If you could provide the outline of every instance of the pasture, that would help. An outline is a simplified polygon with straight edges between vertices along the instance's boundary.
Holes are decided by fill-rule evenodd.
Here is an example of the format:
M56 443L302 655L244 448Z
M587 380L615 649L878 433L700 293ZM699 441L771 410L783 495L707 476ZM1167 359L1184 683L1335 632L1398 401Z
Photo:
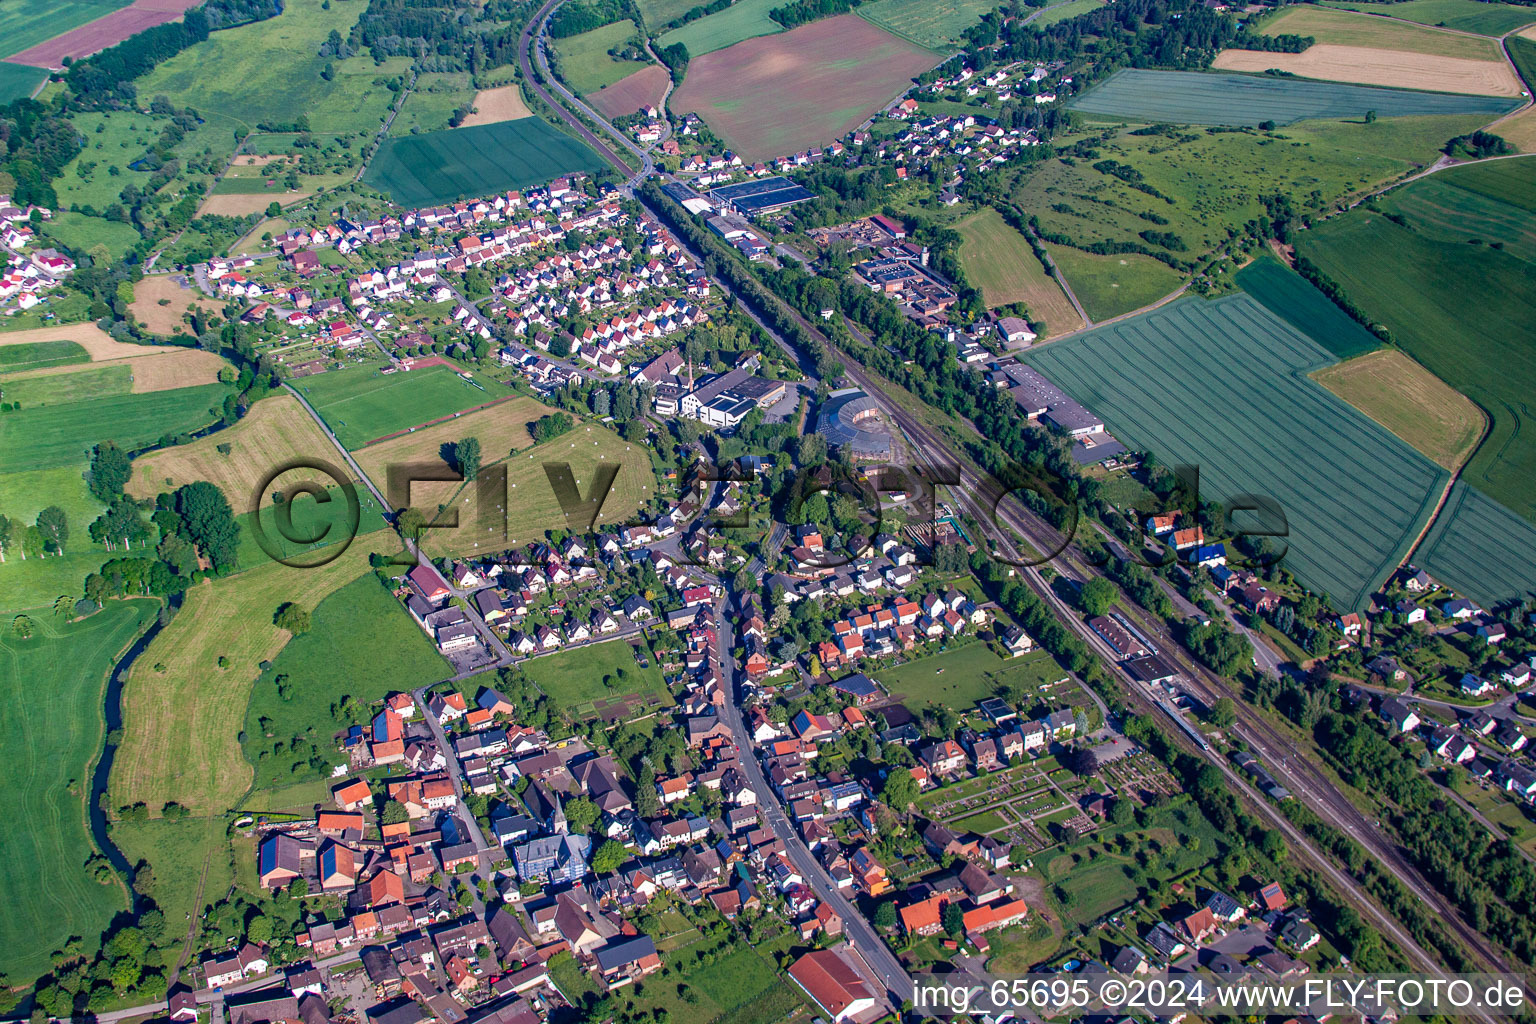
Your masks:
M729 47L744 40L783 32L785 28L767 15L778 3L774 0L735 0L730 7L689 23L663 35L659 41L663 47L681 43L687 47L691 59Z
M50 953L78 935L88 956L113 915L128 908L127 892L117 875L103 885L89 875L84 864L95 848L86 823L92 769L101 752L106 730L102 712L108 676L117 658L154 619L158 601L110 601L99 613L68 624L44 607L31 614L37 633L22 641L7 627L0 635L0 752L5 759L9 783L0 795L6 828L0 831L0 854L6 862L7 911L0 919L0 967L13 984L26 984L51 968Z
M1454 470L1465 460L1481 436L1486 418L1476 405L1397 349L1380 349L1314 373L1312 378L1445 468Z
M623 79L649 62L617 59L609 54L610 50L620 47L639 33L634 21L624 19L587 32L553 41L556 54L556 70L560 78L575 92L581 94L598 91Z
M1308 4L1287 9L1258 28L1259 34L1273 36L1287 33L1314 37L1316 43L1484 61L1502 60L1498 45L1494 40L1405 23L1396 20Z
M109 112L77 112L70 121L85 141L81 152L66 165L54 183L61 204L91 205L98 210L106 209L130 183L144 189L153 172L147 170L135 170L130 165L138 160L155 141L169 119L138 112L113 111Z
M982 642L970 642L948 651L876 671L875 678L916 714L931 704L944 704L962 713L972 711L977 701L999 694L1005 687L1013 687L1023 692L1036 693L1039 686L1059 680L1068 675L1047 652L1038 651L1015 658L1003 659Z
M268 789L303 780L328 778L330 765L343 761L332 736L344 726L332 717L331 706L349 695L363 708L392 692L409 690L452 676L453 670L421 628L371 572L337 589L313 609L311 632L293 638L254 684L245 717L245 756L255 768L255 788ZM293 690L288 700L279 695L276 680L285 675ZM328 768L323 772L313 771L309 758L320 757ZM388 673L377 672L379 665L389 665Z
M1242 289L1270 310L1342 360L1347 360L1379 348L1381 340L1351 318L1308 281L1270 256L1263 255L1236 273L1235 281Z
M298 400L287 394L277 394L257 401L240 421L226 429L187 444L152 452L133 461L133 474L125 489L133 497L146 499L193 481L204 480L217 484L236 509L245 507L259 484L276 467L297 458L313 458L340 463L339 454ZM229 445L229 455L221 454L219 447Z
M1338 200L1435 160L1444 140L1475 125L1475 118L1398 118L1369 125L1327 121L1307 122L1270 133L1221 131L1195 128L1105 129L1088 136L1098 152L1092 161L1050 159L1015 173L1010 196L1026 216L1037 217L1043 236L1084 250L1099 242L1166 254L1181 263L1222 245L1250 219L1265 216L1261 197L1278 192L1291 196L1296 208L1312 216L1330 209ZM1091 261L1100 269L1135 265L1141 257L1119 255ZM1079 283L1071 268L1064 268L1068 285L1076 291ZM1145 303L1110 302L1121 313ZM1104 316L1084 297L1091 318ZM1174 272L1151 271L1168 281Z
M212 33L208 39L159 64L135 83L145 96L166 95L176 107L191 106L204 115L218 113L252 129L260 122L294 123L302 114L315 132L330 133L377 131L395 98L385 82L408 69L409 58L390 58L379 66L367 55L340 60L318 56L332 29L346 37L363 9L350 3L325 4L322 0L287 0L281 14L264 21ZM331 63L335 72L328 82L320 73Z
M97 569L108 556L103 548L90 542L86 528L105 508L90 493L84 482L86 463L83 455L77 462L56 468L18 471L0 474L0 511L17 523L33 524L39 511L52 504L64 510L72 534L61 555L21 558L19 551L7 550L6 561L0 564L0 609L11 611L49 605L61 595L77 595L84 577Z
M1519 96L1523 86L1503 60L1468 59L1371 48L1317 43L1299 54L1236 49L1223 50L1211 64L1213 69L1260 74L1275 69L1306 78L1386 87L1474 95Z
M1102 418L1110 430L1131 448L1151 451L1167 462L1199 465L1202 486L1212 499L1226 500L1240 494L1260 494L1278 503L1288 522L1286 565L1306 587L1328 595L1339 609L1357 610L1398 562L1436 502L1448 475L1385 429L1308 379L1307 374L1333 362L1332 355L1244 294L1208 302L1188 298L1145 315L1026 353L1024 359Z
M1463 478L1469 485L1536 522L1536 437L1529 428L1529 382L1536 379L1536 295L1530 287L1530 262L1519 253L1535 216L1528 191L1511 186L1497 212L1486 211L1487 192L1499 190L1501 177L1523 161L1504 161L1484 167L1455 168L1382 197L1381 207L1406 221L1406 226L1362 208L1323 223L1305 234L1299 251L1319 265L1370 317L1389 327L1399 347L1479 407L1492 419L1487 437L1465 468ZM1493 235L1482 233L1491 226L1509 233L1510 245L1495 249ZM1432 222L1423 204L1439 204L1445 212Z
M670 77L665 67L653 64L642 68L608 87L584 97L595 109L605 116L611 118L632 114L648 106L660 106L665 96Z
M330 429L349 450L359 449L370 442L504 397L499 385L494 393L468 383L446 366L432 366L422 369L383 374L374 366L336 370L299 380L294 384L325 420Z
M627 638L588 645L530 659L521 664L522 672L544 692L550 696L556 707L570 711L581 717L591 713L593 702L630 695L658 700L664 705L671 705L671 700L655 657L647 651L650 667L643 670L635 660L631 640ZM604 685L605 676L613 680L614 686ZM621 680L618 675L621 669L626 674Z
M692 60L686 78L668 105L674 113L696 112L745 160L760 160L823 145L855 127L907 88L914 77L937 63L933 53L885 32L851 13L811 23L780 34L751 39Z
M0 414L0 473L63 466L83 461L91 446L111 438L127 449L143 447L165 436L196 431L218 418L227 387L215 384L146 394L123 395L68 405L46 406Z
M1083 322L1055 280L1048 275L1030 247L1027 239L1007 223L994 208L988 207L956 223L955 228L964 239L959 254L967 276L973 285L981 289L985 303L993 308L1023 301L1028 307L1032 317L1046 322L1045 337L1062 334L1083 326Z
M1508 601L1527 601L1536 589L1536 527L1500 503L1459 481L1416 556L1416 561L1438 579L1488 608Z
M448 129L453 112L461 106L474 103L478 95L467 72L422 72L417 75L416 84L390 128L390 135L407 135L414 131L433 131ZM505 118L493 117L474 121L467 118L464 123L487 123ZM510 86L511 94L517 95L517 86ZM514 116L526 116L526 112Z
M1256 125L1269 120L1286 126L1303 119L1358 117L1373 109L1379 117L1443 114L1479 114L1488 119L1513 110L1518 104L1514 99L1395 90L1290 79L1211 73L1122 69L1072 101L1068 107L1085 114L1098 114L1135 121L1228 126Z
M1149 305L1177 289L1185 280L1180 273L1151 257L1135 253L1100 255L1061 245L1047 245L1051 257L1090 317L1096 320L1110 319Z
M113 807L144 800L154 812L171 799L201 814L220 814L235 806L250 785L254 773L237 743L253 685L260 673L260 662L275 658L291 637L271 623L278 605L291 601L311 612L329 594L367 572L369 553L393 551L392 536L380 532L360 537L340 557L317 568L300 569L272 563L224 579L202 583L187 590L183 607L136 661L124 689L124 737L113 764L109 786Z
M1388 4L1370 3L1359 0L1327 0L1325 6L1394 18L1485 35L1498 36L1536 20L1536 13L1526 6L1477 0L1399 0Z
M0 46L0 56L8 57L44 42L97 18L102 17L128 5L128 0L51 0L47 3L35 3L28 0L0 0L0 37L5 41Z
M927 0L877 0L857 7L857 13L879 27L921 46L942 51L948 43L951 47L959 43L965 30L975 25L997 5L990 0L956 0L938 5Z
M53 219L44 224L39 234L78 251L87 252L98 244L103 245L113 259L120 259L141 242L140 234L131 224L111 221L75 211L56 212Z
M557 176L578 171L594 172L606 166L584 143L553 128L540 118L529 117L516 120L384 140L364 174L364 182L389 193L395 202L411 208L543 183Z

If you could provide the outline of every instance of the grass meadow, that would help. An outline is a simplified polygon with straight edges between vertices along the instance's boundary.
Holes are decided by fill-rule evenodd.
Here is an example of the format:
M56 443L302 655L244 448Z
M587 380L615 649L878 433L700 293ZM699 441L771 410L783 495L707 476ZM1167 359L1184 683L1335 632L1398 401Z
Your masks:
M25 410L40 406L65 404L131 394L132 372L128 365L120 363L93 367L82 367L67 373L33 375L19 378L0 379L6 401L17 403Z
M410 207L441 203L464 196L475 196L542 183L560 175L578 171L594 172L606 166L590 148L576 138L558 131L540 118L526 117L517 120L388 139L381 146L364 175L364 182L388 192L398 204Z
M956 223L955 228L963 238L959 255L970 282L981 289L985 303L992 308L1022 301L1028 306L1032 317L1046 322L1045 336L1062 334L1083 326L1083 322L1055 280L1045 270L1030 247L1027 239L1007 223L994 208L988 207Z
M141 241L140 235L131 224L111 221L76 211L57 212L43 227L40 234L80 252L87 252L98 244L103 245L113 259L121 259Z
M1427 25L1434 25L1466 32L1497 36L1536 20L1536 12L1526 6L1476 0L1401 0L1388 4L1361 2L1357 0L1327 0L1324 6L1386 16Z
M747 39L784 32L784 27L767 16L770 10L779 5L775 0L737 0L730 7L680 27L662 36L660 42L664 47L683 42L692 58L726 48Z
M1183 275L1149 256L1133 253L1100 256L1062 245L1047 245L1051 257L1090 317L1096 320L1110 319L1146 306L1176 290L1183 282Z
M13 373L90 361L90 354L76 342L65 340L24 343L0 347L0 374Z
M555 41L559 77L574 91L580 94L597 91L616 82L638 70L649 62L618 60L609 55L609 50L621 46L639 32L633 20L624 19L599 28Z
M373 367L349 368L301 379L295 386L322 416L334 434L351 451L362 447L370 441L435 420L499 398L501 394L487 391L469 384L447 367L433 366L422 369L385 375Z
M1054 4L1044 9L1030 23L1041 28L1082 15L1105 5L1106 0L1068 0L1064 3Z
M1134 121L1226 126L1251 126L1268 121L1287 126L1302 119L1360 117L1372 109L1381 117L1445 114L1479 114L1485 121L1515 109L1521 102L1513 98L1445 94L1311 81L1303 79L1193 72L1122 69L1067 104L1082 114L1110 116Z
M50 953L78 935L88 955L113 915L129 906L126 889L117 877L101 885L83 867L94 848L86 820L92 767L101 752L105 734L102 710L108 676L117 658L154 619L158 601L109 602L101 611L83 620L66 624L45 608L31 612L37 633L27 641L15 637L8 625L0 634L0 748L9 782L0 798L6 828L0 831L0 853L6 865L7 910L0 918L0 967L13 984L24 984L51 968Z
M371 572L337 589L313 610L311 632L293 638L254 684L244 724L244 754L254 767L256 789L272 789L305 780L329 778L329 767L342 761L332 737L343 727L332 717L331 706L347 694L364 707L394 691L407 691L451 676L454 671L436 650L429 638ZM279 696L276 679L286 675L294 688L289 700ZM308 762L313 755L323 759L326 769L317 773Z
M92 445L111 438L125 449L142 447L164 436L196 431L218 418L228 387L214 384L142 394L122 395L84 403L50 406L0 413L0 474L83 463Z
M1380 209L1404 220L1403 224L1363 207L1314 227L1303 236L1299 251L1322 267L1369 316L1388 327L1399 347L1481 408L1492 419L1488 435L1463 472L1464 482L1536 522L1536 433L1530 429L1529 381L1536 379L1536 296L1531 287L1530 232L1536 221L1536 195L1511 160L1452 169L1383 197ZM1489 209L1490 194L1508 197ZM1501 249L1490 243L1494 238L1509 238Z
M655 696L667 704L671 702L655 657L648 654L649 668L641 669L633 655L633 646L628 639L602 642L530 659L521 665L524 674L555 702L556 706L581 715L589 712L594 701L632 695ZM618 684L611 689L602 683L605 676L613 676ZM625 680L617 680L621 668L626 674Z
M1328 595L1339 609L1357 610L1402 556L1437 501L1448 474L1392 434L1305 376L1333 362L1333 355L1243 294L1208 302L1188 298L1145 315L1026 353L1024 359L1100 416L1115 435L1133 449L1152 451L1165 462L1199 465L1202 486L1217 501L1249 494L1266 496L1283 510L1288 530L1285 564L1305 586Z
M996 6L991 0L956 0L946 3L934 3L929 0L878 0L858 7L857 13L874 24L921 46L939 50L959 43L963 32L977 23Z
M996 694L1004 687L1010 685L1032 691L1042 684L1053 682L1067 675L1047 652L1039 651L1015 658L1002 658L982 642L970 642L942 653L914 660L905 664L875 671L875 678L912 710L918 712L931 703L947 705L961 712L970 711L978 701Z

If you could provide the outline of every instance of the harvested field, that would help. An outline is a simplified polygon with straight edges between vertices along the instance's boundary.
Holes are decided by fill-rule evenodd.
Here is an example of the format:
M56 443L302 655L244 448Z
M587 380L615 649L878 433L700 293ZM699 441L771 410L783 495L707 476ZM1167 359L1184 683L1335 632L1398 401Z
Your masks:
M311 192L301 190L276 193L256 193L252 194L224 193L209 195L198 209L198 216L210 214L229 216L244 216L265 211L274 200L285 205L297 202L310 196Z
M1498 124L1493 131L1523 153L1536 153L1536 107L1531 107Z
M1249 297L1241 294L1213 301L1184 299L1139 317L1025 353L1023 358L1105 420L1109 429L1131 448L1152 451L1165 462L1199 465L1202 486L1214 500L1227 500L1238 494L1262 494L1279 504L1287 524L1285 564L1305 586L1329 596L1340 610L1357 610L1401 559L1437 501L1449 475L1385 429L1305 376L1334 362L1334 356Z
M1522 86L1506 62L1494 60L1477 60L1371 48L1317 43L1299 54L1229 49L1218 54L1211 66L1218 70L1261 73L1273 67L1302 77L1377 86L1477 95L1519 96Z
M1498 44L1490 39L1346 11L1334 10L1309 4L1292 8L1263 24L1258 31L1269 36L1290 33L1313 37L1318 45L1358 47L1478 60L1502 60Z
M154 26L179 19L186 10L199 4L203 0L137 0L132 5L112 12L8 57L10 62L55 70L62 69L65 57L76 60L95 53Z
M611 118L632 114L647 106L661 106L670 78L666 68L660 65L650 65L601 90L587 94L584 98L597 110L605 116Z
M181 318L190 303L206 311L217 314L221 309L221 305L198 290L182 286L171 275L145 276L134 287L134 300L130 307L130 313L152 332L163 336L187 330ZM168 305L159 305L162 299L170 300Z
M201 350L175 349L180 355L173 358L143 355L120 359L93 361L86 365L55 366L9 375L7 381L31 379L126 367L131 385L124 393L146 393L216 383L218 372L227 364L217 354Z
M474 110L462 123L461 127L470 127L533 116L521 96L520 87L516 85L508 85L479 91L474 98Z
M335 448L293 395L275 395L257 402L238 424L188 444L156 451L134 459L134 473L124 489L135 497L149 497L194 481L209 481L219 485L236 509L247 507L249 497L274 466L303 457L340 461ZM218 444L230 446L229 454L218 454Z
M517 397L494 406L356 450L354 457L365 473L375 480L383 480L390 465L440 461L444 446L472 435L480 440L483 464L490 464L506 458L510 452L532 447L531 423L554 410L531 398Z
M744 160L761 160L822 145L846 133L906 89L913 77L935 64L934 54L882 30L852 13L814 22L780 34L751 39L692 60L683 85L674 94L670 106L676 113L697 112Z
M1536 527L1512 511L1466 484L1458 482L1416 556L1416 561L1437 578L1488 608L1510 600L1528 600L1536 584Z
M62 340L72 341L84 348L94 361L149 355L161 355L188 351L182 348L166 346L148 346L119 342L113 339L92 322L58 327L48 327L0 333L0 346Z
M1381 349L1313 373L1312 378L1445 468L1453 470L1467 458L1480 436L1486 419L1477 406L1399 350Z
M960 258L971 283L981 289L985 303L992 308L1022 301L1028 306L1032 317L1046 323L1045 337L1059 335L1083 327L1083 322L1055 280L1047 274L1029 246L1027 239L1008 224L994 208L989 207L960 221L954 226L964 240L960 250Z
M1268 120L1285 126L1304 119L1360 117L1372 109L1381 117L1439 114L1484 114L1491 118L1515 109L1519 102L1510 98L1393 90L1292 79L1211 73L1122 69L1068 104L1073 110L1137 121L1236 126L1255 125ZM1285 55L1265 54L1271 58Z

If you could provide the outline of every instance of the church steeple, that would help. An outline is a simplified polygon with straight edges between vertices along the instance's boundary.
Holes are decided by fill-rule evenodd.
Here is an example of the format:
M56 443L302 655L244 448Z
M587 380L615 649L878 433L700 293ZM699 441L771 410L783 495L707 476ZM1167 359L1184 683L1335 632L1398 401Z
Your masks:
M557 792L554 796L554 813L551 820L552 832L557 835L563 835L568 834L568 821L564 812L561 795Z

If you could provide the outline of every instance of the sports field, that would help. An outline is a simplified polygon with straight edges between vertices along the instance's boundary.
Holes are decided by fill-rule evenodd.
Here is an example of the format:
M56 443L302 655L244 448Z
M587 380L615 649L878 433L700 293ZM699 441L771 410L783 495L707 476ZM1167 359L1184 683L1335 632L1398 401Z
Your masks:
M1519 103L1511 98L1455 95L1255 76L1137 69L1122 69L1068 104L1079 112L1143 121L1234 126L1271 121L1285 126L1307 118L1361 117L1372 109L1381 117L1467 113L1494 117L1514 109Z
M1536 13L1531 7L1480 0L1401 0L1388 4L1361 2L1357 0L1327 0L1326 6L1383 16L1481 34L1497 36L1536 20Z
M1106 426L1131 448L1150 450L1166 462L1199 465L1203 491L1221 501L1244 493L1266 496L1282 508L1290 530L1285 565L1309 588L1328 594L1338 608L1355 610L1394 567L1432 508L1448 475L1385 429L1308 379L1307 374L1333 362L1332 355L1244 294L1208 302L1188 298L1142 316L1024 354L1024 359L1107 421Z
M594 172L606 166L583 142L560 132L541 119L530 117L511 121L386 139L364 173L365 182L388 192L397 203L408 207L429 205L542 183L562 174L579 171Z
M214 32L209 38L168 59L135 82L145 96L165 95L177 106L223 115L253 129L260 122L294 123L302 114L315 132L375 132L381 125L396 95L385 86L388 79L409 69L409 57L393 57L378 65L366 54L342 60L318 56L320 49L333 29L345 39L364 8L359 5L321 0L286 0L281 15L252 24ZM321 74L329 63L335 72L328 82Z
M1342 360L1347 360L1379 348L1382 341L1349 316L1305 279L1270 256L1265 254L1235 274L1236 282L1242 289L1274 313Z
M154 618L158 601L111 602L90 618L67 624L45 607L30 613L37 633L28 641L13 636L9 615L0 636L0 747L9 784L0 791L0 809L7 826L0 830L0 853L6 865L7 909L0 917L0 968L13 985L25 984L50 969L50 953L78 935L88 956L113 915L128 906L126 890L117 875L104 885L86 873L85 862L95 849L88 830L86 809L93 766L102 749L105 731L102 711L108 674L116 659Z
M1458 482L1435 524L1416 556L1416 561L1434 576L1488 608L1509 601L1526 601L1536 593L1536 527L1507 508L1464 483Z
M376 577L369 573L336 590L313 610L311 632L292 639L255 683L245 718L245 755L255 769L255 785L258 789L284 785L304 779L326 779L329 766L341 761L332 737L342 726L331 715L332 704L349 695L363 708L391 692L405 691L438 682L454 672L424 632ZM278 695L276 680L285 675L294 690L287 700ZM328 770L317 773L308 762L314 755L323 759ZM390 666L387 674L376 671L381 664Z
M1314 373L1313 378L1445 468L1453 470L1463 462L1480 438L1486 419L1476 405L1397 349L1380 349Z
M857 13L878 26L919 45L938 50L958 43L964 31L978 23L981 17L996 7L992 0L955 0L945 3L934 3L929 0L877 0L857 7Z
M959 255L970 283L981 289L985 303L993 308L1018 302L1028 305L1032 317L1046 322L1045 338L1083 327L1083 321L1053 278L1048 275L1030 247L1026 238L1008 224L994 208L988 207L956 223L955 228L963 238Z
M1368 315L1386 325L1409 355L1478 405L1491 417L1489 434L1465 469L1463 478L1471 486L1536 522L1536 432L1531 429L1530 381L1536 380L1536 290L1532 290L1528 241L1536 207L1524 161L1514 160L1451 169L1381 198L1381 208L1406 220L1406 226L1364 208L1325 222L1303 236L1299 251L1317 263ZM1502 249L1492 246L1500 231L1512 240ZM1489 210L1490 192L1508 197ZM1443 211L1431 219L1429 206Z
M728 47L747 39L784 32L783 26L769 18L768 12L780 4L775 0L736 0L729 8L699 19L666 33L659 41L663 47L682 42L687 48L691 59Z
M1317 44L1367 48L1487 61L1502 60L1495 40L1406 23L1395 20L1309 4L1291 8L1264 22L1258 30L1260 34L1272 36L1287 33L1313 37Z
M1184 281L1183 275L1157 260L1142 254L1099 255L1060 245L1046 245L1053 260L1090 317L1097 321L1116 317L1151 304L1176 290Z
M633 21L626 19L586 32L554 41L559 76L576 93L595 92L622 79L644 66L644 62L616 59L609 54L610 50L621 47L639 32Z
M291 601L312 612L324 597L367 572L369 552L393 552L392 536L378 531L360 538L338 558L318 568L300 569L272 563L224 579L202 583L187 590L183 607L136 661L123 692L124 737L113 764L109 786L112 807L144 800L154 812L171 799L199 813L222 813L233 807L248 788L254 775L238 743L252 686L260 673L259 663L276 657L290 637L271 623L278 605Z
M697 112L744 160L760 160L823 145L852 129L906 89L914 77L937 63L934 53L883 31L858 16L847 14L803 25L787 32L748 40L692 60L685 79L668 104L673 113Z
M90 447L103 440L112 439L125 448L135 448L150 444L163 436L196 431L217 419L227 388L217 384L145 394L132 394L83 403L39 407L0 414L0 473L61 466L82 460Z
M382 374L374 367L348 368L298 380L295 386L321 415L336 436L351 451L387 435L409 429L503 397L505 390L492 382L493 392L466 382L446 366L433 366L411 371Z
M1034 694L1040 685L1053 682L1068 675L1047 652L1038 651L1015 658L1002 659L983 643L971 642L949 651L874 672L875 678L910 709L917 713L930 704L943 704L963 713L971 710L977 701L996 695L1006 685Z

